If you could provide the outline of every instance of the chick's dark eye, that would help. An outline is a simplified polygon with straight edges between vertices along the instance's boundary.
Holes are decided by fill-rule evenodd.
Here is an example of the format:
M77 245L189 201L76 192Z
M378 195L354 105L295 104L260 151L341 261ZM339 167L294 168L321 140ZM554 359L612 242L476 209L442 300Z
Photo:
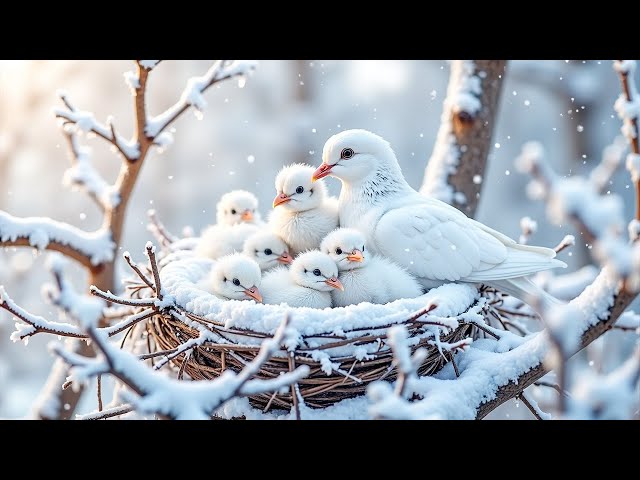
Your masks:
M365 251L365 247L363 244L362 251L363 253Z
M303 193L304 192L304 188L302 186L298 186L296 189L296 193L299 194Z
M272 255L273 252L272 251L270 248L268 248L264 250L265 255Z
M341 255L343 252L341 248L339 247L337 248L336 248L335 252L337 255Z
M313 273L315 276L319 276L321 275L321 271L319 269L315 269L314 268Z
M236 213L237 213L235 209L232 209L231 212L234 216Z
M341 158L344 159L348 159L353 157L354 153L354 151L350 148L346 148L341 151Z
M240 284L240 283L239 279L235 278L232 281L233 284L237 286L241 285Z

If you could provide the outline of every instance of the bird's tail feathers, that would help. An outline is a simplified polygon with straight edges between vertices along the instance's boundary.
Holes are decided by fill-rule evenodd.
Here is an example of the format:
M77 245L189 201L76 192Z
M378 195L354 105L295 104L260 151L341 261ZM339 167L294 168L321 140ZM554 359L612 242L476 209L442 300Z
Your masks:
M515 297L532 306L537 307L543 311L549 310L565 304L565 303L545 291L534 283L528 277L518 277L487 282L487 284L494 287L503 292Z

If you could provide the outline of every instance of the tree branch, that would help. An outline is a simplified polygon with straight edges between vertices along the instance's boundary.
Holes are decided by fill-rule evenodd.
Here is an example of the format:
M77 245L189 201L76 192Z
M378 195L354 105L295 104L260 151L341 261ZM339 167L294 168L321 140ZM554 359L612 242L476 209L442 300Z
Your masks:
M505 60L468 60L452 62L450 79L444 106L441 123L431 157L426 167L421 192L451 204L472 218L475 214L478 204L493 133L506 64Z
M71 225L42 217L36 217L18 218L0 210L0 247L20 246L31 247L41 250L50 250L59 252L72 259L89 269L113 259L114 244L107 230L103 229L93 232L85 232Z
M619 75L623 92L615 103L615 108L619 116L623 121L622 132L628 140L632 151L627 158L627 167L631 173L634 182L636 187L636 213L635 218L640 221L640 142L639 138L640 132L638 128L638 117L640 114L640 100L635 85L633 76L636 66L635 60L619 60L614 63L614 67Z

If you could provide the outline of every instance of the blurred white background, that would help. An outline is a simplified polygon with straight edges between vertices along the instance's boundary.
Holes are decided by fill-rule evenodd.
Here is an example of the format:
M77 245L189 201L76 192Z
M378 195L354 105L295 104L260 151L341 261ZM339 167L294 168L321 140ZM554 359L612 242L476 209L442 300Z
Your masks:
M146 229L146 211L152 206L169 229L177 234L188 224L197 231L213 220L217 198L234 187L251 190L259 197L263 217L268 213L274 194L273 178L281 166L298 160L318 166L324 141L334 133L347 128L366 128L390 140L410 184L418 189L437 132L449 73L447 61L262 61L242 89L235 80L213 88L205 94L208 104L201 121L190 112L175 123L175 142L163 153L151 153L131 202L122 247L140 261L145 242L152 238ZM578 235L569 225L550 225L544 218L544 206L528 200L523 190L528 179L516 172L512 164L524 141L541 140L558 174L565 175L588 172L600 160L602 149L619 134L620 122L612 108L620 89L610 61L553 61L511 61L508 66L489 164L477 219L517 239L520 218L527 215L538 221L540 229L529 242L552 247L567 233L576 234L578 245L561 256L573 270L591 261ZM119 131L128 137L132 129L132 99L122 73L134 67L130 61L0 61L0 209L19 216L49 216L90 230L98 227L101 219L97 209L85 196L62 188L61 177L68 164L65 143L52 113L58 88L66 90L75 107L92 111L101 122L111 113ZM14 323L6 312L0 310L0 419L26 416L52 365L45 334L33 338L27 348L8 340ZM41 300L40 285L49 279L43 266L45 258L27 249L0 251L0 281L19 304L34 312L52 317L57 314ZM172 104L179 96L188 78L205 72L211 61L164 61L151 75L148 97L150 112L157 113ZM109 181L116 176L120 160L99 140L91 140L95 163ZM610 190L623 195L629 219L632 215L632 190L626 170L615 175ZM527 417L525 409L512 406L493 413L496 418ZM84 274L80 268L73 272L78 285L82 285ZM331 192L339 193L339 181L328 179ZM605 341L618 341L615 333Z

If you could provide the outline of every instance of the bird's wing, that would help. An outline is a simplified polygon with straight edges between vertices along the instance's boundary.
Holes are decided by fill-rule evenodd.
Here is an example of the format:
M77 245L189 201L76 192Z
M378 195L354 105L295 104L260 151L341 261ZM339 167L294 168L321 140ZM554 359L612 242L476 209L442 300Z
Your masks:
M507 248L500 239L481 228L456 209L443 207L435 203L423 202L394 209L384 214L380 219L374 231L375 244L382 254L389 257L415 275L422 278L453 281L463 279L475 272L491 269L500 264L507 258Z

